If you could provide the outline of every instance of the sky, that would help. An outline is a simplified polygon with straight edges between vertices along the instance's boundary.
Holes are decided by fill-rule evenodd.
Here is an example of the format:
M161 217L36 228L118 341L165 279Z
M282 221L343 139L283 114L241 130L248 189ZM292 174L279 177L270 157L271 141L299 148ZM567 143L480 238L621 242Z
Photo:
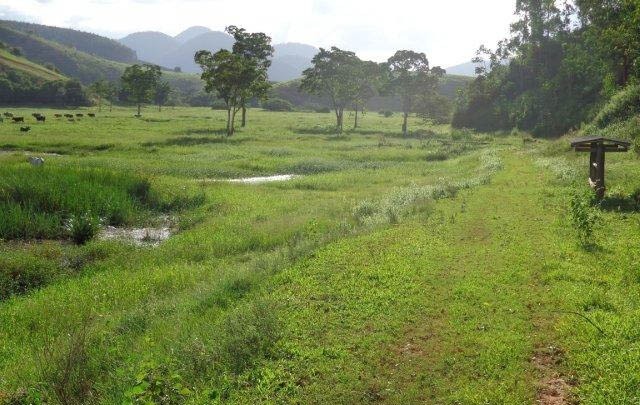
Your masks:
M469 62L480 45L493 46L508 35L510 24L514 19L515 0L390 0L385 2L373 0L169 0L0 0L0 19L13 19L83 30L118 39L137 31L160 31L173 36L194 25L205 26L215 30L223 30L226 25L237 25L253 32L265 32L273 38L274 43L299 42L321 47L335 46L356 52L360 58L378 61L387 60L397 49L410 49L426 53L432 65L445 67Z

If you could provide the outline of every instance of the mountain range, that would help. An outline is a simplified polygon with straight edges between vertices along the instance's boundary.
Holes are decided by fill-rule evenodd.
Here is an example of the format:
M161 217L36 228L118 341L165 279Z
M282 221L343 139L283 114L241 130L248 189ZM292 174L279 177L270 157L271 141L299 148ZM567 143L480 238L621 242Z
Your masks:
M222 49L231 49L234 42L233 38L225 32L211 30L205 27L194 26L173 37L161 32L139 32L131 34L119 40L120 43L135 51L139 59L171 69L180 70L187 73L199 73L200 69L193 59L196 52L203 49L214 51ZM302 72L311 65L311 60L318 51L316 47L310 45L294 43L284 43L274 45L275 52L272 61L272 65L269 71L269 76L272 81L287 81L300 77Z

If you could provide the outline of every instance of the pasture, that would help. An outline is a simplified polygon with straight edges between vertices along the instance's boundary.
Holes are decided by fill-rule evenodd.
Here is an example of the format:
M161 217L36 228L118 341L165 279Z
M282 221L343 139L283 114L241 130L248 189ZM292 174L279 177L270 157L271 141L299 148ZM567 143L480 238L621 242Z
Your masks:
M640 316L638 252L640 216L637 211L640 168L632 154L613 156L607 170L610 191L594 226L594 244L581 243L570 209L572 196L586 188L586 162L568 149L567 141L534 141L519 134L478 134L410 120L410 138L402 137L400 114L388 118L371 111L361 119L361 127L336 137L332 114L249 111L248 126L225 138L225 112L202 108L146 109L138 120L131 109L117 108L111 111L7 109L32 128L28 133L6 120L0 129L0 403L462 403L530 403L557 398L592 403L637 403L640 390L640 345L636 326ZM101 238L99 228L109 226L127 229L169 226L173 236L158 245ZM291 180L251 184L227 180L293 174ZM72 244L74 223L96 233L81 244ZM43 167L35 167L27 161L29 156L45 158ZM31 117L34 111L47 116L44 124Z

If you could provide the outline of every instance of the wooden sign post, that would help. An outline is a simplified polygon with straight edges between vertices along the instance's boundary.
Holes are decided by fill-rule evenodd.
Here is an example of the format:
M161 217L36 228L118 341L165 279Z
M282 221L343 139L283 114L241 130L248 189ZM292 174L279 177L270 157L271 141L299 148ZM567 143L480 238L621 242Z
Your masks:
M590 152L589 181L591 186L595 191L598 199L604 199L606 189L605 178L605 172L606 152L627 152L630 146L630 142L600 137L586 137L573 140L571 146L578 152Z

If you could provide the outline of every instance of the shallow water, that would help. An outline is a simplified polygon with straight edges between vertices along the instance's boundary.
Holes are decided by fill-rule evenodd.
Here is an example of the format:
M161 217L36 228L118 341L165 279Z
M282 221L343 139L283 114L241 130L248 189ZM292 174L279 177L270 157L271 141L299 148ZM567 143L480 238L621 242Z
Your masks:
M119 240L128 241L139 246L157 246L162 242L167 240L171 235L171 230L169 227L155 228L131 228L131 229L108 226L103 229L99 234L99 238L103 240Z
M286 174L284 175L279 175L259 177L252 177L233 179L205 179L199 180L205 182L227 182L231 183L252 184L260 184L272 182L287 181L300 177L292 174Z
M235 183L256 184L281 181L286 181L294 179L297 176L290 174L285 175L280 175L261 177L255 177L235 179L227 180L230 182Z

